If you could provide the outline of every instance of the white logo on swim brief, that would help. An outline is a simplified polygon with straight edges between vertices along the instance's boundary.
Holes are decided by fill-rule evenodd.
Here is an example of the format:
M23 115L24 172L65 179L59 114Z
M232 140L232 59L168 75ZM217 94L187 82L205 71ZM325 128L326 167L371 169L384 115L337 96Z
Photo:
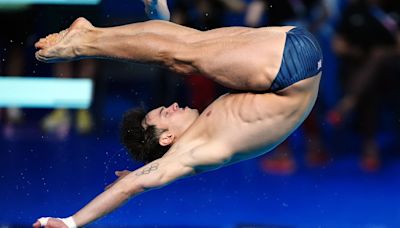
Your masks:
M317 70L321 69L322 67L322 60L319 60L318 63Z

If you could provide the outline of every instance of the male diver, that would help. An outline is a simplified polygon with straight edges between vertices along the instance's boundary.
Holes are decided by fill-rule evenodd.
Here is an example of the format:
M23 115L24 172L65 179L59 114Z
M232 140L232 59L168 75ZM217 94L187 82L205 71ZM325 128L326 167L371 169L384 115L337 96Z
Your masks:
M45 62L70 61L85 58L101 58L118 59L150 64L159 64L181 74L198 73L224 86L241 92L226 94L218 98L201 113L196 110L180 106L176 103L166 107L160 107L147 113L140 111L130 111L125 115L122 128L123 141L134 157L147 164L133 172L125 171L117 173L118 180L93 200L72 216L64 219L58 218L41 218L32 226L53 228L60 227L81 227L109 213L140 193L167 185L178 179L188 177L262 155L271 150L287 138L305 119L310 112L316 100L322 71L322 55L317 40L305 29L292 26L255 28L237 27L220 28L204 32L165 21L155 20L108 28L97 28L84 18L79 18L66 30L39 40L35 45L38 50L36 56L38 60Z

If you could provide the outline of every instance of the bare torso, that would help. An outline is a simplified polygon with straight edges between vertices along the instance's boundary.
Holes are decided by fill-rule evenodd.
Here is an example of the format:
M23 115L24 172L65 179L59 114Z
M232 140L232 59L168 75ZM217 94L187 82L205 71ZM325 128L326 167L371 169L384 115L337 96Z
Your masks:
M180 156L189 157L198 169L202 170L203 160L207 165L204 170L216 168L224 165L228 165L243 160L249 159L267 153L288 137L304 120L311 110L317 97L320 75L303 80L277 93L268 93L260 94L250 93L228 94L222 96L211 104L200 116L196 121L184 135L171 149L167 154L173 154L177 151L180 151ZM196 150L202 147L207 144L207 149ZM215 162L208 162L214 160Z

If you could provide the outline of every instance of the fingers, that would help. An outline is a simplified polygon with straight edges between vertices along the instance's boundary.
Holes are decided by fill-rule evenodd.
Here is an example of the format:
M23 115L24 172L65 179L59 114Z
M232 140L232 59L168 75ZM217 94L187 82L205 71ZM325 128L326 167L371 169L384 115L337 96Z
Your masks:
M42 228L40 227L49 228L54 228L58 227L61 228L76 227L76 225L72 217L66 218L58 218L44 217L46 218L41 218L36 221L33 225L33 228Z
M40 222L38 221L37 221L33 224L33 228L40 228L41 226Z
M34 228L39 228L43 226L45 227L47 224L49 220L49 217L41 217L43 218L39 218L33 225Z

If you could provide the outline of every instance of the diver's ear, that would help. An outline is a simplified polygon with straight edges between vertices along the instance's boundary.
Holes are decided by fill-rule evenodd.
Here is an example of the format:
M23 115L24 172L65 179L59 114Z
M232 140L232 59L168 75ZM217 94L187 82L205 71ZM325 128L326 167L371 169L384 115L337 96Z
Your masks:
M159 144L162 146L166 146L171 145L175 138L175 137L170 131L167 131L163 132L160 136L159 140Z

